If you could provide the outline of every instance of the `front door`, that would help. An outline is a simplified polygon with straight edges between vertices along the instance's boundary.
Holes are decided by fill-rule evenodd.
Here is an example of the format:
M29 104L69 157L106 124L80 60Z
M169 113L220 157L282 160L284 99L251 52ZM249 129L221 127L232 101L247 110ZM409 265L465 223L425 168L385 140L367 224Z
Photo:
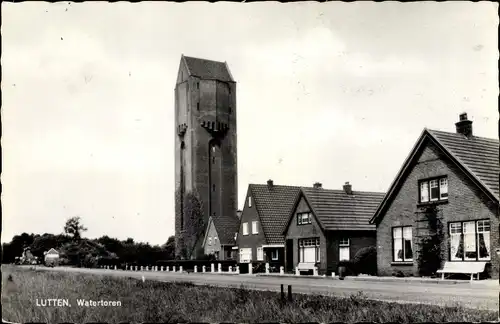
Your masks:
M286 256L286 271L289 272L293 272L293 239L289 239L287 240L286 241L286 252L285 250Z

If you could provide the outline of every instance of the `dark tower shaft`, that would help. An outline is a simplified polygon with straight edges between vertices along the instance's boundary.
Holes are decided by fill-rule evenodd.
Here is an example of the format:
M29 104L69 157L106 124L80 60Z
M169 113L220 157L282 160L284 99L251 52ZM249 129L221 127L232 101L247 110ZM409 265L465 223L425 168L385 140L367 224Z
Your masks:
M236 95L236 85L226 63L182 56L175 91L175 116L176 120L175 151L176 211L175 220L176 256L192 257L202 242L209 216L236 216L237 203ZM197 206L201 207L197 213Z

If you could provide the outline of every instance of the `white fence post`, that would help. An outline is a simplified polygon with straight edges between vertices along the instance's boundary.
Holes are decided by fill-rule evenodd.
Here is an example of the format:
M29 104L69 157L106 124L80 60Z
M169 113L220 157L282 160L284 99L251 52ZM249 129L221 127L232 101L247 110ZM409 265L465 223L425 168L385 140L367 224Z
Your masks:
M280 266L280 275L284 275L284 267L282 266Z
M332 272L331 276L332 274L332 278L335 277L335 272Z
M266 263L265 266L265 270L266 274L269 274L269 263Z
M232 266L229 266L228 268L228 272L231 273L232 273Z
M222 266L219 262L218 264L218 272L221 273L222 271Z
M173 266L173 270L172 270L175 274L176 270L176 266Z
M194 273L197 273L197 265L195 265L194 268Z
M179 273L182 273L183 272L183 268L181 265L179 268Z
M170 267L168 266L166 266L166 272L169 272L170 271Z
M211 271L212 273L215 272L215 267L213 263L211 265Z
M318 268L316 267L314 267L313 271L313 275L316 276L318 276Z
M249 274L253 274L253 269L251 261L249 264L248 262L248 272Z
M240 272L239 266L236 266L236 273L239 274Z
M205 273L206 271L206 267L204 264L202 267L202 273Z
M297 266L295 269L295 275L299 276L300 274L300 272Z
M117 266L115 264L114 269L115 270L117 270Z

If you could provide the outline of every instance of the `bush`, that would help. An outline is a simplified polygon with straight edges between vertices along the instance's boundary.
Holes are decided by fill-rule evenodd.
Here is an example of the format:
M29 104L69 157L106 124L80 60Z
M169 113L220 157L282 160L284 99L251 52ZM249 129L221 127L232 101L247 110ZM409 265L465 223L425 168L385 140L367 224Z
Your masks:
M90 255L86 255L83 260L81 266L87 268L95 268L98 266L98 262L97 258L89 254Z
M358 273L357 274L355 263L352 261L340 261L338 264L338 268L343 267L345 267L345 271L344 276L351 275L357 275Z
M370 246L372 247L366 247L359 250L355 255L353 260L354 266L356 273L360 274L360 273L364 274L375 275L377 274L377 252L376 247Z

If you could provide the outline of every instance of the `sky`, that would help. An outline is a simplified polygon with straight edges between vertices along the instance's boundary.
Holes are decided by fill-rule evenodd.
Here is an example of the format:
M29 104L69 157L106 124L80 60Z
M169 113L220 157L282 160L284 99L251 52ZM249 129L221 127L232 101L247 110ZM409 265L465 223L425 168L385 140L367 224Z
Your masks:
M475 135L498 139L498 4L491 2L392 2L214 3L120 2L48 3L42 2L2 3L2 189L2 243L21 233L61 233L67 218L79 215L88 230L84 235L93 238L105 235L162 245L174 231L174 88L181 55L227 62L237 83L238 193L241 209L249 183L264 183L271 178L275 184L309 186L320 181L326 189L339 189L348 180L355 190L386 192L424 127L454 132L459 113L466 112L473 123Z

